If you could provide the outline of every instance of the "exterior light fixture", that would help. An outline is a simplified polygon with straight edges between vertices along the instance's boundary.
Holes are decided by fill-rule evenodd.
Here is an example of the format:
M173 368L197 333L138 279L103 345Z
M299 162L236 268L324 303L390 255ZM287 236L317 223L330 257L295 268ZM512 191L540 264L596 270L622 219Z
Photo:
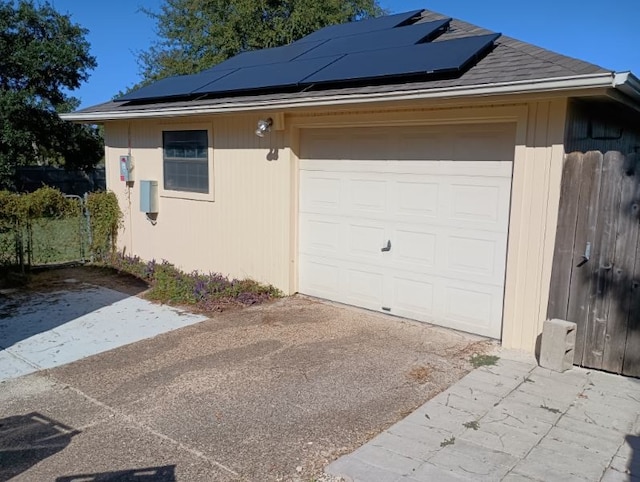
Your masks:
M270 132L273 124L273 120L272 118L268 118L264 120L263 119L259 120L257 124L257 128L255 132L256 136L262 138L266 135L265 134Z

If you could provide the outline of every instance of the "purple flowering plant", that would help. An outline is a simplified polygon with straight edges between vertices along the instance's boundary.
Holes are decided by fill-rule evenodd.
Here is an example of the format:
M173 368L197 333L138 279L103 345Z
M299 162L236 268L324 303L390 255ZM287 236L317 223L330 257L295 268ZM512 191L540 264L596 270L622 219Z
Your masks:
M111 259L108 264L119 271L133 275L147 282L151 286L146 294L147 298L158 302L176 305L192 305L204 311L219 311L234 306L247 306L263 303L282 296L281 292L273 286L262 284L250 279L231 279L219 273L212 273L204 274L197 271L185 273L166 260L156 261L157 260L145 261L138 257L117 253Z

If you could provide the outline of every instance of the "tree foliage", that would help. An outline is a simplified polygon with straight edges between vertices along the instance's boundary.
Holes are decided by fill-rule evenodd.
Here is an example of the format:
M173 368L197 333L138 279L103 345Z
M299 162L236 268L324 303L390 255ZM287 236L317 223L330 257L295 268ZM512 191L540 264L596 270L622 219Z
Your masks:
M48 3L36 5L32 0L0 0L0 187L11 187L15 166L44 161L72 168L91 168L101 159L103 150L101 137L95 128L73 124L61 120L59 114L71 111L79 105L78 100L67 93L88 79L88 72L96 66L96 59L89 54L89 44L85 38L87 30L72 22L69 16L60 14Z
M244 51L286 45L322 27L379 15L383 13L376 0L165 0L159 11L142 10L156 21L159 40L148 50L140 54L139 58L144 84L172 75L192 74L201 71Z

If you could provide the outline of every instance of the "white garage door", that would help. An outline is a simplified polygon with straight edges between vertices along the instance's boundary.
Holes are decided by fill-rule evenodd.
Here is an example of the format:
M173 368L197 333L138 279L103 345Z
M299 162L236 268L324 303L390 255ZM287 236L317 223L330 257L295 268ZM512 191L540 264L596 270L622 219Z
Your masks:
M499 338L501 331L510 194L515 133L512 125L502 125L425 128L319 129L304 131L301 140L299 230L299 291L306 294L492 337Z

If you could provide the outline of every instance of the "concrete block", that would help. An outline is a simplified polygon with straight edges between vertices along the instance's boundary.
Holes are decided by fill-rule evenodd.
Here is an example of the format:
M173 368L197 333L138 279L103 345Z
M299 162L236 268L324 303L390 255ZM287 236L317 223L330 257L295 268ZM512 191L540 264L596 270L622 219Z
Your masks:
M563 372L572 368L574 356L577 325L575 323L558 319L553 319L544 321L540 351L540 366L559 372Z

